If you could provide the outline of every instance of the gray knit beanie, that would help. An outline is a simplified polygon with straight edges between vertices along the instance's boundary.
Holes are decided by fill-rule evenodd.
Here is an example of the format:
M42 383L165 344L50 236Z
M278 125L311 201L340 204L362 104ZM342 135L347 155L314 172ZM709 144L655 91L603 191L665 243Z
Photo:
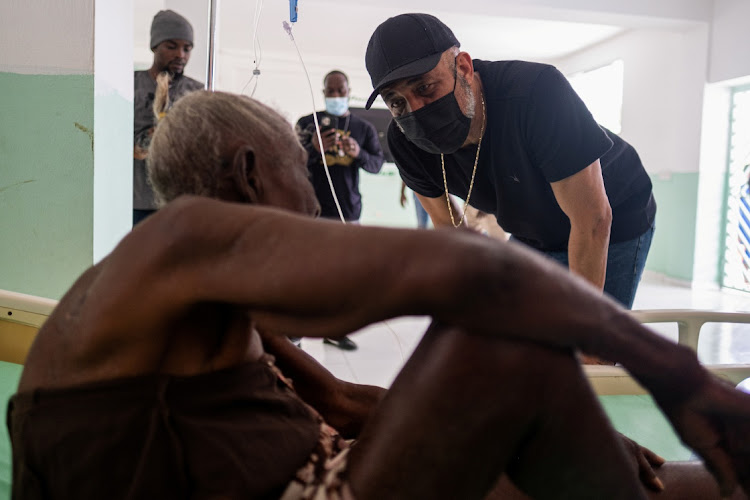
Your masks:
M185 40L193 43L193 30L191 24L181 15L171 10L161 10L154 16L151 27L151 39L150 46L152 50L165 40Z

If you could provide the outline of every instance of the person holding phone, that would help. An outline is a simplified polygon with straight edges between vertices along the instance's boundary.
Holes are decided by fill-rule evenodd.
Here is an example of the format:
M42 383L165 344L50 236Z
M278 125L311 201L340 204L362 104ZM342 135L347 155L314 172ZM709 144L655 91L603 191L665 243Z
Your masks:
M341 215L347 223L358 223L361 215L362 207L361 194L359 188L359 170L362 169L370 173L377 174L381 170L384 160L384 155L374 125L352 114L349 110L349 84L347 75L338 70L334 70L325 75L323 92L325 99L326 109L317 113L321 134L323 149L336 197L341 209ZM316 196L321 206L321 217L339 220L340 217L323 164L320 146L315 128L313 114L300 118L296 125L296 130L301 143L308 154L307 165ZM346 336L339 339L324 339L325 342L345 350L355 350L357 345Z

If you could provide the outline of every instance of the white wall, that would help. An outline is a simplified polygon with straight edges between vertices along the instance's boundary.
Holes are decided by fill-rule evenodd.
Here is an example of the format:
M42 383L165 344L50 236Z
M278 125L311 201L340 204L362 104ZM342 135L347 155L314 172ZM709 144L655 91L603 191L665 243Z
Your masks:
M711 38L710 64L708 77L708 81L712 83L739 78L747 77L750 73L750 58L747 53L750 46L750 29L748 25L750 21L750 2L746 0L715 0Z
M20 0L4 0L0 6L0 71L22 74L89 74L93 72L94 3L90 1L62 2L55 0L34 1ZM29 21L33 22L33 29L30 29ZM76 36L69 35L76 32Z
M275 109L291 123L295 123L300 117L324 108L323 89L323 78L330 70L337 69L346 73L350 82L350 106L363 108L372 88L369 77L361 60L339 59L338 64L332 67L329 59L302 56L310 78L309 83L304 69L298 57L290 57L290 53L282 54L264 53L262 66L257 88L253 97ZM245 87L252 74L252 63L250 54L221 51L219 55L219 70L216 89L250 95L253 89L254 81Z
M618 59L624 60L624 83L622 129L621 136L636 147L649 173L667 177L674 172L697 172L699 168L699 147L701 131L702 98L706 73L708 42L708 26L699 23L691 28L673 31L643 29L630 31L579 54L554 62L566 74L592 69Z

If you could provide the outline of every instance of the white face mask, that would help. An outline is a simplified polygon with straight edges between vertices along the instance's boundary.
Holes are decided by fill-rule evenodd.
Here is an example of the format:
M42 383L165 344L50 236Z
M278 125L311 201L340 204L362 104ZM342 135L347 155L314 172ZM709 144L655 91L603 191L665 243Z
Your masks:
M348 97L326 97L325 100L326 112L332 115L337 116L341 116L345 114L348 110Z

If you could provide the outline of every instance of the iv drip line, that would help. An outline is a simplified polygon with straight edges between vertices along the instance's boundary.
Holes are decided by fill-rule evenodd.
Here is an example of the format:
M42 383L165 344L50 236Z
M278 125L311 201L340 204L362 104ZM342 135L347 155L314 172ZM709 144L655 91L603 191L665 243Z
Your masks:
M336 207L342 223L346 224L332 181L329 170L324 151L322 138L319 125L317 118L317 113L313 105L313 116L320 152L324 167L324 169L333 197ZM314 93L308 72L298 47L292 33L292 27L287 21L283 21L282 25L292 41L297 52L307 78L310 94L314 105Z
M282 25L292 41L294 45L305 73L313 105L313 112L312 114L315 126L320 152L324 167L325 172L334 201L342 223L346 224L332 181L324 152L322 138L316 112L314 105L314 93L309 75L300 51L292 33L292 26L287 21L283 21ZM404 352L399 337L386 320L380 322L385 325L392 334L398 347L402 363L405 362ZM290 0L290 6L293 1L295 5L295 15L296 13L296 0ZM354 376L354 372L349 365L351 371ZM292 22L296 21L296 16Z
M260 44L259 36L258 32L261 14L263 7L263 0L256 0L256 5L254 15L255 22L253 36L253 50L254 58L253 62L255 66L252 72L252 75L243 88L240 94L244 94L245 90L251 82L255 81L250 97L253 97L257 88L259 81L259 77L261 73L260 69L260 65L262 57L262 48Z

